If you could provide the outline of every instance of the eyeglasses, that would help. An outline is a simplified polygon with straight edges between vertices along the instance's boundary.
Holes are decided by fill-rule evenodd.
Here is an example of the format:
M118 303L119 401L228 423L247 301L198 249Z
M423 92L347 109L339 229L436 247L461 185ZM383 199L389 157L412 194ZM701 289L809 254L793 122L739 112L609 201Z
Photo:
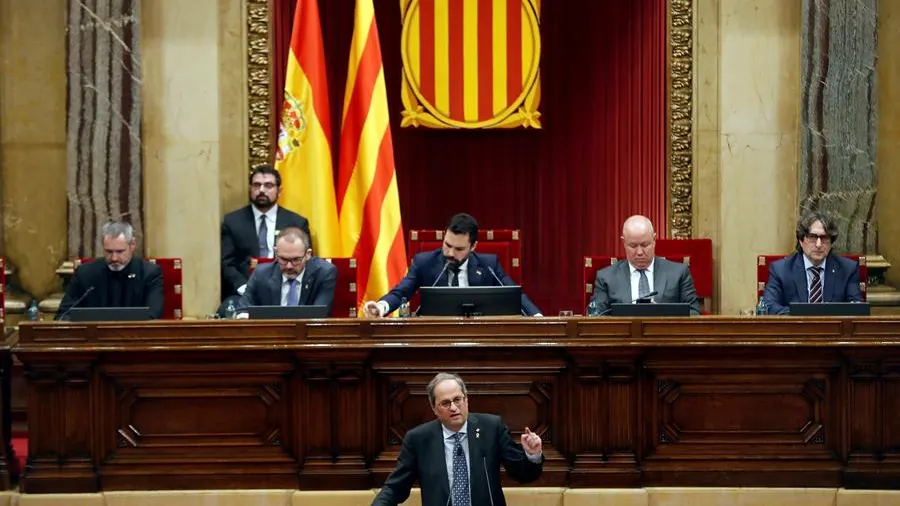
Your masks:
M276 256L277 261L282 265L286 265L291 264L295 266L299 265L304 261L305 257L285 258L280 256Z
M832 239L830 235L825 234L821 235L812 233L807 233L804 237L805 240L811 243L815 243L820 239L824 245L830 243Z
M251 186L254 190L258 190L262 188L264 188L267 190L271 190L275 188L276 184L274 183L269 182L265 183L252 183Z
M438 402L438 406L445 410L449 410L451 408L451 404L455 404L457 407L461 407L466 400L466 396L457 396L450 400L445 400L439 403Z

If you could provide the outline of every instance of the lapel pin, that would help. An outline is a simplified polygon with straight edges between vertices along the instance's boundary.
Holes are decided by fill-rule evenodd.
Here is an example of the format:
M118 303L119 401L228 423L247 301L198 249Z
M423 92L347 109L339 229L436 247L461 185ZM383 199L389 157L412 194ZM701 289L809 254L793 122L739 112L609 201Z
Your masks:
M480 436L480 428L476 428L475 434L475 438L478 439Z
M136 274L132 273L127 276L128 279L134 279L136 278Z
M478 276L482 276L483 275L483 271L480 269L476 269L476 273Z

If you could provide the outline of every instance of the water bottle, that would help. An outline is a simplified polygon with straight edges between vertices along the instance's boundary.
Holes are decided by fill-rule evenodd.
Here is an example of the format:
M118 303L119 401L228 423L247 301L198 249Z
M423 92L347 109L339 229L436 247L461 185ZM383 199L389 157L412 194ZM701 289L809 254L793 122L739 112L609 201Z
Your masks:
M229 299L226 303L223 311L225 319L234 319L236 316L237 309L233 300Z
M407 318L411 316L409 303L407 299L403 298L400 305L399 310L399 317L403 318Z
M768 306L764 298L765 297L760 297L758 304L756 308L756 315L759 316L768 315Z
M40 311L38 301L33 299L31 303L26 312L27 319L30 321L36 321L40 320Z
M592 298L589 302L587 309L587 316L598 316L601 311L599 309L599 305L597 301Z

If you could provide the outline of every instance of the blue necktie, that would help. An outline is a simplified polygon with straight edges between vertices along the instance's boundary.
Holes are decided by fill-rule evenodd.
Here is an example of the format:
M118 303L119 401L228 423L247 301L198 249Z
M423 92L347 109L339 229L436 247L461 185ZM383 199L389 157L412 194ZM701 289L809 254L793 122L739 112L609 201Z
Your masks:
M451 489L452 503L453 506L470 506L469 485L469 480L466 459L460 440L460 433L457 433L450 437L454 439L453 456L453 480Z
M811 303L821 303L823 300L823 292L821 280L821 267L811 267L808 269L812 275L812 279L808 301Z
M267 258L269 255L269 250L267 242L268 236L268 231L266 219L265 215L260 216L260 222L258 235L259 251L259 257L263 258Z
M287 299L287 306L295 306L299 304L299 300L298 283L296 279L289 279L288 282L289 285Z

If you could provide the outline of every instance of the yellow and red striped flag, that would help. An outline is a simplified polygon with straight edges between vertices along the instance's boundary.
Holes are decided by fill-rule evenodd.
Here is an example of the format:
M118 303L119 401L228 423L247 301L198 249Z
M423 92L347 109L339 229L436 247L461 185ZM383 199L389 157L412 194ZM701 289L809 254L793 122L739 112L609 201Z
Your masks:
M334 186L331 145L331 130L326 69L317 0L298 0L293 23L276 157L276 169L281 173L283 188L279 204L308 218L316 255L322 257L340 256L342 252Z
M391 137L385 81L377 27L372 0L357 0L343 108L339 164L338 198L344 255L356 257L359 284L357 292L360 300L375 300L384 294L405 275L407 269L405 247Z

